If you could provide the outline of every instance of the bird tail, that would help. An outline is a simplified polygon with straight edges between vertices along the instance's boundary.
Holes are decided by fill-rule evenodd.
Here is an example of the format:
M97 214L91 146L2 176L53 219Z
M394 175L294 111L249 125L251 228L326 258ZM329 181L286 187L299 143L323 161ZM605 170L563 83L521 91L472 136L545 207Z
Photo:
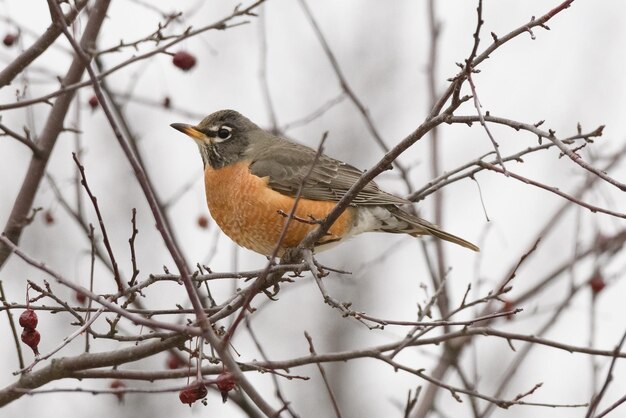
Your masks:
M393 230L385 230L388 232L399 232L406 233L412 236L417 237L423 235L430 235L446 241L448 241L472 250L477 252L480 251L479 247L459 237L444 231L437 226L402 210L394 207L388 211L397 219L409 225L404 228Z

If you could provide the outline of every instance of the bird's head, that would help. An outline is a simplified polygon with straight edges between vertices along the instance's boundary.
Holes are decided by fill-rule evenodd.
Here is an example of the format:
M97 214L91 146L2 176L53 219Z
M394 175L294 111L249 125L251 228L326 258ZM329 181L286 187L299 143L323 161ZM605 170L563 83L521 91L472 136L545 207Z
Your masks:
M251 139L260 129L257 125L241 114L233 110L222 110L211 114L203 119L197 126L179 123L169 125L190 137L197 143L205 167L209 165L216 169L241 161L247 148L250 144Z

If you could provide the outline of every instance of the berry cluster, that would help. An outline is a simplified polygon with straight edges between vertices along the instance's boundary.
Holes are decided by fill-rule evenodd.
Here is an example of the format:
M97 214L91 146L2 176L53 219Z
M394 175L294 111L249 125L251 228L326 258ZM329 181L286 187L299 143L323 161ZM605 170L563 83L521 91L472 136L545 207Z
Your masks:
M179 393L180 402L191 406L193 403L206 397L208 392L207 388L203 383L196 380L189 385ZM224 370L217 378L215 383L222 396L223 402L226 402L228 398L228 392L236 388L236 382L234 376L230 373Z
M33 351L36 356L39 356L38 347L41 338L40 334L36 329L38 322L38 318L36 312L33 310L28 308L21 314L19 320L19 324L23 327L23 331L21 335L21 339L23 343L29 346Z

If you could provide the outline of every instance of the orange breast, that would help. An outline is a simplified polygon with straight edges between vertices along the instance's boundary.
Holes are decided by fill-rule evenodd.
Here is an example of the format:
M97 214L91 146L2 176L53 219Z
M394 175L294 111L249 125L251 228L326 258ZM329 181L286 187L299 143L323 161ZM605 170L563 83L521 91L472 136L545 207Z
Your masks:
M210 213L224 233L240 245L264 255L271 255L278 241L287 218L277 212L291 213L295 198L283 195L269 188L266 180L253 175L249 171L248 162L240 162L217 170L207 167L205 171L205 182L207 202ZM334 206L335 202L316 201L307 199L300 199L295 215L306 220L311 216L315 219L323 220ZM281 256L285 249L297 246L307 233L318 226L292 219L288 231L277 254ZM320 244L340 239L350 230L354 222L354 209L349 208L338 218Z

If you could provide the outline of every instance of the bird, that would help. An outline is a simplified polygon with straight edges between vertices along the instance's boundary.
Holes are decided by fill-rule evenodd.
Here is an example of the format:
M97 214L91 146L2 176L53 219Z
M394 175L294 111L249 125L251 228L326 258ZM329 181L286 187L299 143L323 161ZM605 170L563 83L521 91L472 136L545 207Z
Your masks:
M222 231L239 245L266 256L281 256L290 248L296 247L327 215L364 172L353 166L324 154L319 155L317 150L266 131L238 112L229 109L213 112L196 125L173 122L170 126L192 138L197 145L203 162L206 197L209 212ZM442 229L400 208L412 202L382 190L372 180L356 196L349 206L313 247L316 253L327 249L355 235L366 232L404 233L416 237L428 235L463 246L474 251L480 251L477 246ZM295 213L283 238L279 243L287 215L291 212L299 192L299 198Z

